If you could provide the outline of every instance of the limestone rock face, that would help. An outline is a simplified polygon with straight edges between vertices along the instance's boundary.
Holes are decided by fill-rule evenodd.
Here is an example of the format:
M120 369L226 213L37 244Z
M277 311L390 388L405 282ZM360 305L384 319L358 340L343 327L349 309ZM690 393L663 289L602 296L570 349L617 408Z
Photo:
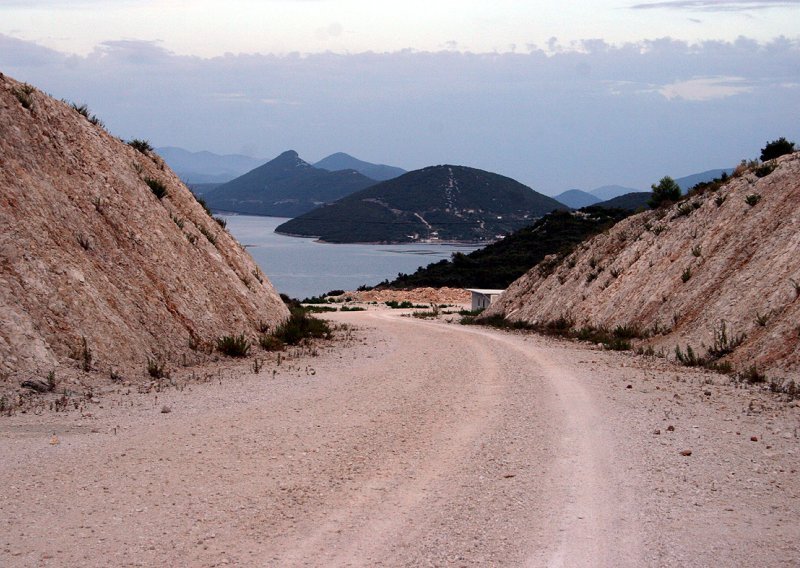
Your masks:
M631 325L657 332L644 342L671 355L678 344L684 351L687 344L702 356L714 342L724 322L728 339L746 333L743 343L723 359L742 370L753 365L779 376L796 376L800 368L800 152L778 158L771 173L764 167L759 178L753 168L741 172L721 187L665 209L645 212L621 221L609 231L586 242L564 260L548 259L513 283L486 315L505 315L508 319L540 324L564 316L573 320L575 327Z
M199 359L197 348L227 334L254 334L259 322L278 324L289 314L267 278L233 237L208 215L190 192L156 154L140 152L111 135L70 106L0 74L0 379L27 374L44 374L60 366L81 364L84 343L92 355L91 367L97 371L114 367L144 368L148 357L190 363ZM162 184L167 194L159 199L148 184L149 179Z

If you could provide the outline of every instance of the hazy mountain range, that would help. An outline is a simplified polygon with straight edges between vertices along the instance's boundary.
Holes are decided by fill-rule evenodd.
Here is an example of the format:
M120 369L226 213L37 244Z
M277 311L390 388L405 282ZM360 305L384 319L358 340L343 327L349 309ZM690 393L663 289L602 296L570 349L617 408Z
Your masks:
M381 164L375 164L363 161L356 158L345 153L340 152L331 155L313 164L314 167L330 171L335 171L349 169L357 171L365 176L377 181L383 181L395 178L406 173L406 170L397 167Z
M266 163L270 160L237 154L221 155L206 151L193 152L177 147L160 147L155 150L179 176L186 184L207 184L228 182ZM347 170L354 170L376 181L383 181L403 174L407 170L384 164L375 164L361 160L342 152L337 152L311 165L316 168L332 171Z
M237 178L205 192L202 196L212 209L248 214L284 217L295 217L325 204L331 203L347 195L375 184L375 180L351 169L332 172L314 167L300 158L297 152L291 150Z

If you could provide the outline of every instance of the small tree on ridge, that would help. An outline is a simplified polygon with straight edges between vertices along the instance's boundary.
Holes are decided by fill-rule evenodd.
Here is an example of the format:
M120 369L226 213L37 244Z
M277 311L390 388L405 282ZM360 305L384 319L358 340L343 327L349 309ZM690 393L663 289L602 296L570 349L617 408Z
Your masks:
M795 148L795 142L789 142L784 136L778 139L767 143L767 144L761 151L760 159L765 162L776 158L780 156L794 152Z
M681 190L677 183L669 176L665 176L660 180L658 184L653 184L651 187L653 194L649 202L650 207L654 209L664 204L668 204L679 200L681 196Z

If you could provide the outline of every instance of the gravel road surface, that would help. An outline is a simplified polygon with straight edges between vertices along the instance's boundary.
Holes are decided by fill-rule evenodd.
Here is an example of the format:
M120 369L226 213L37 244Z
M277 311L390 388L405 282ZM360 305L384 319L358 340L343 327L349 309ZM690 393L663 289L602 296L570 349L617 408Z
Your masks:
M677 368L663 362L540 337L405 317L393 310L332 314L357 328L348 344L269 364L257 375L243 365L219 365L218 379L158 393L116 392L104 395L82 412L27 414L0 418L0 566L796 566L800 564L800 497L798 446L800 409L768 393L731 386L726 377Z

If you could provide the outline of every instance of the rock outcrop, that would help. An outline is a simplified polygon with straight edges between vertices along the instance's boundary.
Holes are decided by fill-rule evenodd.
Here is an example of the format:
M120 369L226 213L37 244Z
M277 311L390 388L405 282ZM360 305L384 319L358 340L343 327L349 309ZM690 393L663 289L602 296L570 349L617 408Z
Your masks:
M110 368L128 369L143 376L148 358L190 363L202 360L201 350L223 334L254 334L260 321L275 325L289 316L285 305L250 256L203 208L157 154L139 151L107 133L97 121L31 87L0 75L0 381L28 375L44 376L53 369L82 366L108 374Z
M643 213L621 221L609 231L586 242L566 258L549 257L512 284L486 315L504 315L508 320L542 324L563 317L578 327L589 325L597 327L635 326L651 336L640 341L671 356L678 345L685 352L687 344L701 357L720 340L723 323L727 345L718 361L733 364L738 371L754 367L778 377L795 376L800 367L800 155L796 152L759 167L740 168L728 182L667 208Z

